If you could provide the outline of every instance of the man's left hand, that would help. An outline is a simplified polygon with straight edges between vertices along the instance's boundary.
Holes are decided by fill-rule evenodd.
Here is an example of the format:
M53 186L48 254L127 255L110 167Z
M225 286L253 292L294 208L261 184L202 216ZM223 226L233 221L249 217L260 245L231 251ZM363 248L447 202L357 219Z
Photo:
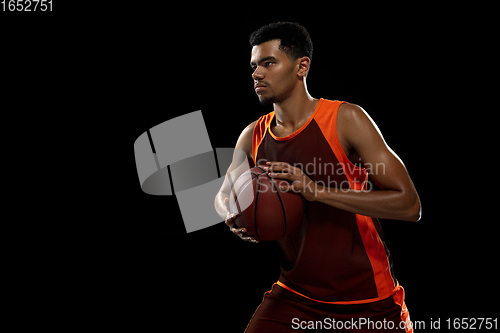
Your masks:
M301 169L294 167L287 163L283 162L267 162L267 167L268 175L273 178L282 179L287 181L291 183L291 185L282 185L278 188L282 191L290 191L297 192L303 195L304 198L309 201L314 201L316 197L317 192L321 186L317 184L308 177Z

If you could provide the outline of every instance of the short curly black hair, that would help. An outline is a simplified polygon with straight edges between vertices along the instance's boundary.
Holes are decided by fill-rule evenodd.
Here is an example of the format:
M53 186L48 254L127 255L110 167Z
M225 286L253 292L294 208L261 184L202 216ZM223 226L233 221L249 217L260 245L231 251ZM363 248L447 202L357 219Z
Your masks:
M251 46L259 45L268 41L280 39L280 44L279 49L286 53L293 61L301 57L306 56L312 60L313 44L308 32L304 27L297 23L287 22L276 22L278 23L273 23L263 26L251 34L249 41Z

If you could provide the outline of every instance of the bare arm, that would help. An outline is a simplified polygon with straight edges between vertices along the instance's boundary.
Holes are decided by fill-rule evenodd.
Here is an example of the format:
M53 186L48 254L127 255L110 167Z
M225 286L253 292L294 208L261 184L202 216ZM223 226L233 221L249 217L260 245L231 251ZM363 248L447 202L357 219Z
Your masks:
M232 162L228 169L223 183L215 198L215 208L220 217L224 219L226 224L234 234L246 241L257 243L259 242L252 237L248 236L246 228L237 228L235 221L238 216L229 212L229 197L231 190L231 183L230 178L235 180L248 169L240 166L245 165L248 159L252 160L252 138L253 132L256 122L253 122L244 129L237 141L234 152Z
M362 191L348 190L321 186L315 183L300 170L282 162L269 163L270 171L281 171L286 173L269 173L271 177L286 179L293 182L288 190L299 190L307 200L321 202L348 211L367 216L410 221L416 221L420 219L421 209L419 197L404 165L397 155L388 147L376 125L363 109L356 105L343 104L339 110L338 119L338 127L339 139L344 149L348 153L352 150L356 151L373 179L382 189L381 191ZM386 166L380 170L369 168L378 165Z

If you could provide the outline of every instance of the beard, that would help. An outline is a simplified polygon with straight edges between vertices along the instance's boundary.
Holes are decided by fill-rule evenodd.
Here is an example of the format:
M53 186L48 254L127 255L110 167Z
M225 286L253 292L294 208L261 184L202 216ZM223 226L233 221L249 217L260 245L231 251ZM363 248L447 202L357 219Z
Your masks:
M260 95L259 97L259 101L262 106L263 106L275 103L276 101L276 96L274 95L268 96L264 96Z

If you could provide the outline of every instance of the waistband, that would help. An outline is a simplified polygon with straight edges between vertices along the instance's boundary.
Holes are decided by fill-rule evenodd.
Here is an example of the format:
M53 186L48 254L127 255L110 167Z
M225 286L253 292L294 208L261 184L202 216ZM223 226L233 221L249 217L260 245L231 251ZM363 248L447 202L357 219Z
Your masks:
M383 300L396 294L402 288L398 282L394 290L389 295L385 295L375 298L359 300L351 301L335 301L333 302L318 300L307 296L294 290L280 281L279 280L272 285L277 285L287 290L307 299L320 303L327 304L347 305L352 304L362 304L375 302Z

